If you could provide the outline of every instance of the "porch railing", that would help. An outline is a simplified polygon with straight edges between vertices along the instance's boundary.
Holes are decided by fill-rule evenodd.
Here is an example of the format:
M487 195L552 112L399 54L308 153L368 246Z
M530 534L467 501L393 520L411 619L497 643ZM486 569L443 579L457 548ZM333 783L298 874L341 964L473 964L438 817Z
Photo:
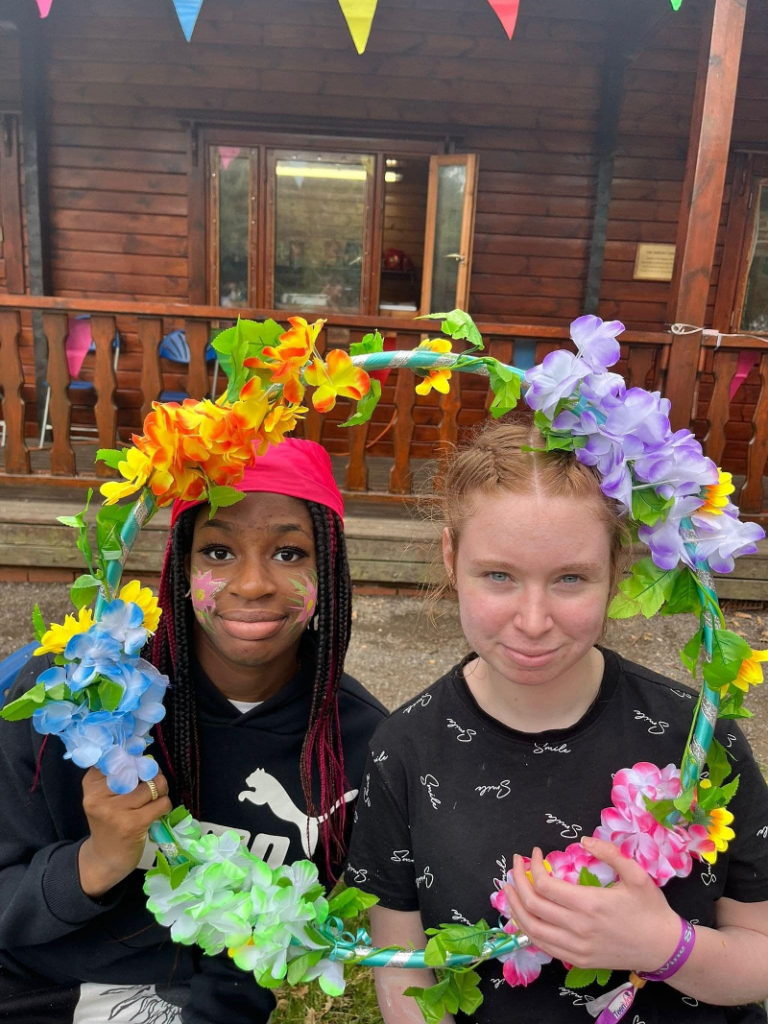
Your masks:
M218 307L23 296L0 296L0 385L2 389L5 444L0 483L91 484L113 472L103 464L93 465L93 447L111 447L128 439L165 388L179 388L198 398L211 393L213 373L205 352L214 331L232 323L237 312L256 319L272 318L285 323L287 311L237 310ZM429 488L439 448L458 441L462 432L484 418L491 399L486 380L455 374L449 396L416 396L412 371L397 370L387 379L373 422L344 430L339 425L349 414L349 403L343 402L325 418L310 410L303 425L304 436L323 443L332 455L343 491L377 501L399 499ZM728 391L737 355L733 347L727 345L713 353L702 350L697 426L713 459L728 458L726 423L730 407ZM490 354L506 362L515 362L516 352L539 363L549 351L569 344L567 328L556 326L482 323L481 328ZM347 346L377 327L395 348L414 348L429 329L425 323L395 318L330 314L317 346L321 349ZM629 331L622 336L622 362L618 368L631 385L664 390L671 338L667 333ZM752 443L742 457L746 477L742 493L743 510L757 515L763 511L763 472L768 454L768 354L760 362L761 384L754 403ZM52 444L40 453L32 439L35 424L24 408L35 396L32 314L39 313L48 345L47 375ZM89 313L95 352L92 361L90 398L86 404L81 391L72 390L65 350L69 317ZM181 370L159 358L159 345L167 333L182 327L191 353L189 365ZM87 458L76 458L82 447L72 436L73 417L96 428ZM121 338L120 362L115 373L113 340L118 330Z

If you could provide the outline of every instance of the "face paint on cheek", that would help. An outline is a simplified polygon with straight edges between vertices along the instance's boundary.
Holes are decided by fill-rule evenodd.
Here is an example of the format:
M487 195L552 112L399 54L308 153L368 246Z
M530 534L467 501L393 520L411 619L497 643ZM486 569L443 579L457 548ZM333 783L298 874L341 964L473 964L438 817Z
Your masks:
M198 622L209 632L214 632L212 615L216 607L216 598L226 585L227 580L214 578L211 569L204 573L196 569L192 575L190 590L191 599L195 616Z
M310 569L289 579L294 592L291 596L290 601L294 617L291 626L291 630L305 628L315 614L317 603L318 580L316 570Z

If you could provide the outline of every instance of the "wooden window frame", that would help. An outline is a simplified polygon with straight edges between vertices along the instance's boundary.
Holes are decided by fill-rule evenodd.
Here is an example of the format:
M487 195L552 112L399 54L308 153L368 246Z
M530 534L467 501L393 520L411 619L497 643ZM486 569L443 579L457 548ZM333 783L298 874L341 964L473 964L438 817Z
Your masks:
M752 240L759 203L757 199L762 183L768 184L768 153L738 152L735 156L734 174L731 189L729 213L712 325L721 332L739 333L749 273Z
M366 220L365 253L368 265L361 287L361 315L377 314L380 289L380 262L374 257L383 245L384 179L386 158L417 156L430 157L446 153L446 140L414 139L277 132L237 126L193 127L190 132L190 192L188 227L190 271L189 302L218 306L218 265L214 266L218 247L217 220L215 211L216 189L211 187L211 153L215 146L238 146L252 151L251 181L257 186L250 199L257 209L249 227L249 301L245 308L266 309L271 292L274 250L274 210L270 211L269 201L275 185L270 180L269 150L292 150L322 154L337 152L373 155L375 163L371 195L372 209ZM255 248L250 242L254 228L257 240Z
M0 214L3 238L2 243L6 274L6 291L10 294L24 294L26 290L23 239L19 140L20 136L18 115L11 113L2 113L1 118L2 131L0 141L2 152L0 156Z

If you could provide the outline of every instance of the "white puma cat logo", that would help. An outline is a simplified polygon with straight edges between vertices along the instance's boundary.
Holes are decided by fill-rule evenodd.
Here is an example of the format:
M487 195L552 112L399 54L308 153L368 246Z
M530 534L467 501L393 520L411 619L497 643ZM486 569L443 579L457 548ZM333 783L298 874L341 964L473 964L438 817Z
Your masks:
M330 816L309 817L295 805L282 783L260 767L247 777L246 783L250 788L239 793L238 801L247 801L260 806L267 805L275 815L282 820L295 825L299 830L304 854L310 858L316 849L319 835L319 825ZM343 800L337 801L330 813L334 812L344 803L348 803L356 798L359 791L355 789L344 794Z

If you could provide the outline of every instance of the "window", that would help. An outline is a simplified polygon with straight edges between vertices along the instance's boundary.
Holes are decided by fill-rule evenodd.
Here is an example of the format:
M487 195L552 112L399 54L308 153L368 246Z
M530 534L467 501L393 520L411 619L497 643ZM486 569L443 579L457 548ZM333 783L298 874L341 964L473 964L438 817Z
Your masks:
M768 155L737 153L730 202L729 216L716 299L714 326L725 331L768 333Z
M466 304L475 203L476 159L468 155L439 155L437 143L272 136L225 128L208 130L203 137L207 183L206 199L207 299L214 305L317 313L378 314L413 317L420 311Z

